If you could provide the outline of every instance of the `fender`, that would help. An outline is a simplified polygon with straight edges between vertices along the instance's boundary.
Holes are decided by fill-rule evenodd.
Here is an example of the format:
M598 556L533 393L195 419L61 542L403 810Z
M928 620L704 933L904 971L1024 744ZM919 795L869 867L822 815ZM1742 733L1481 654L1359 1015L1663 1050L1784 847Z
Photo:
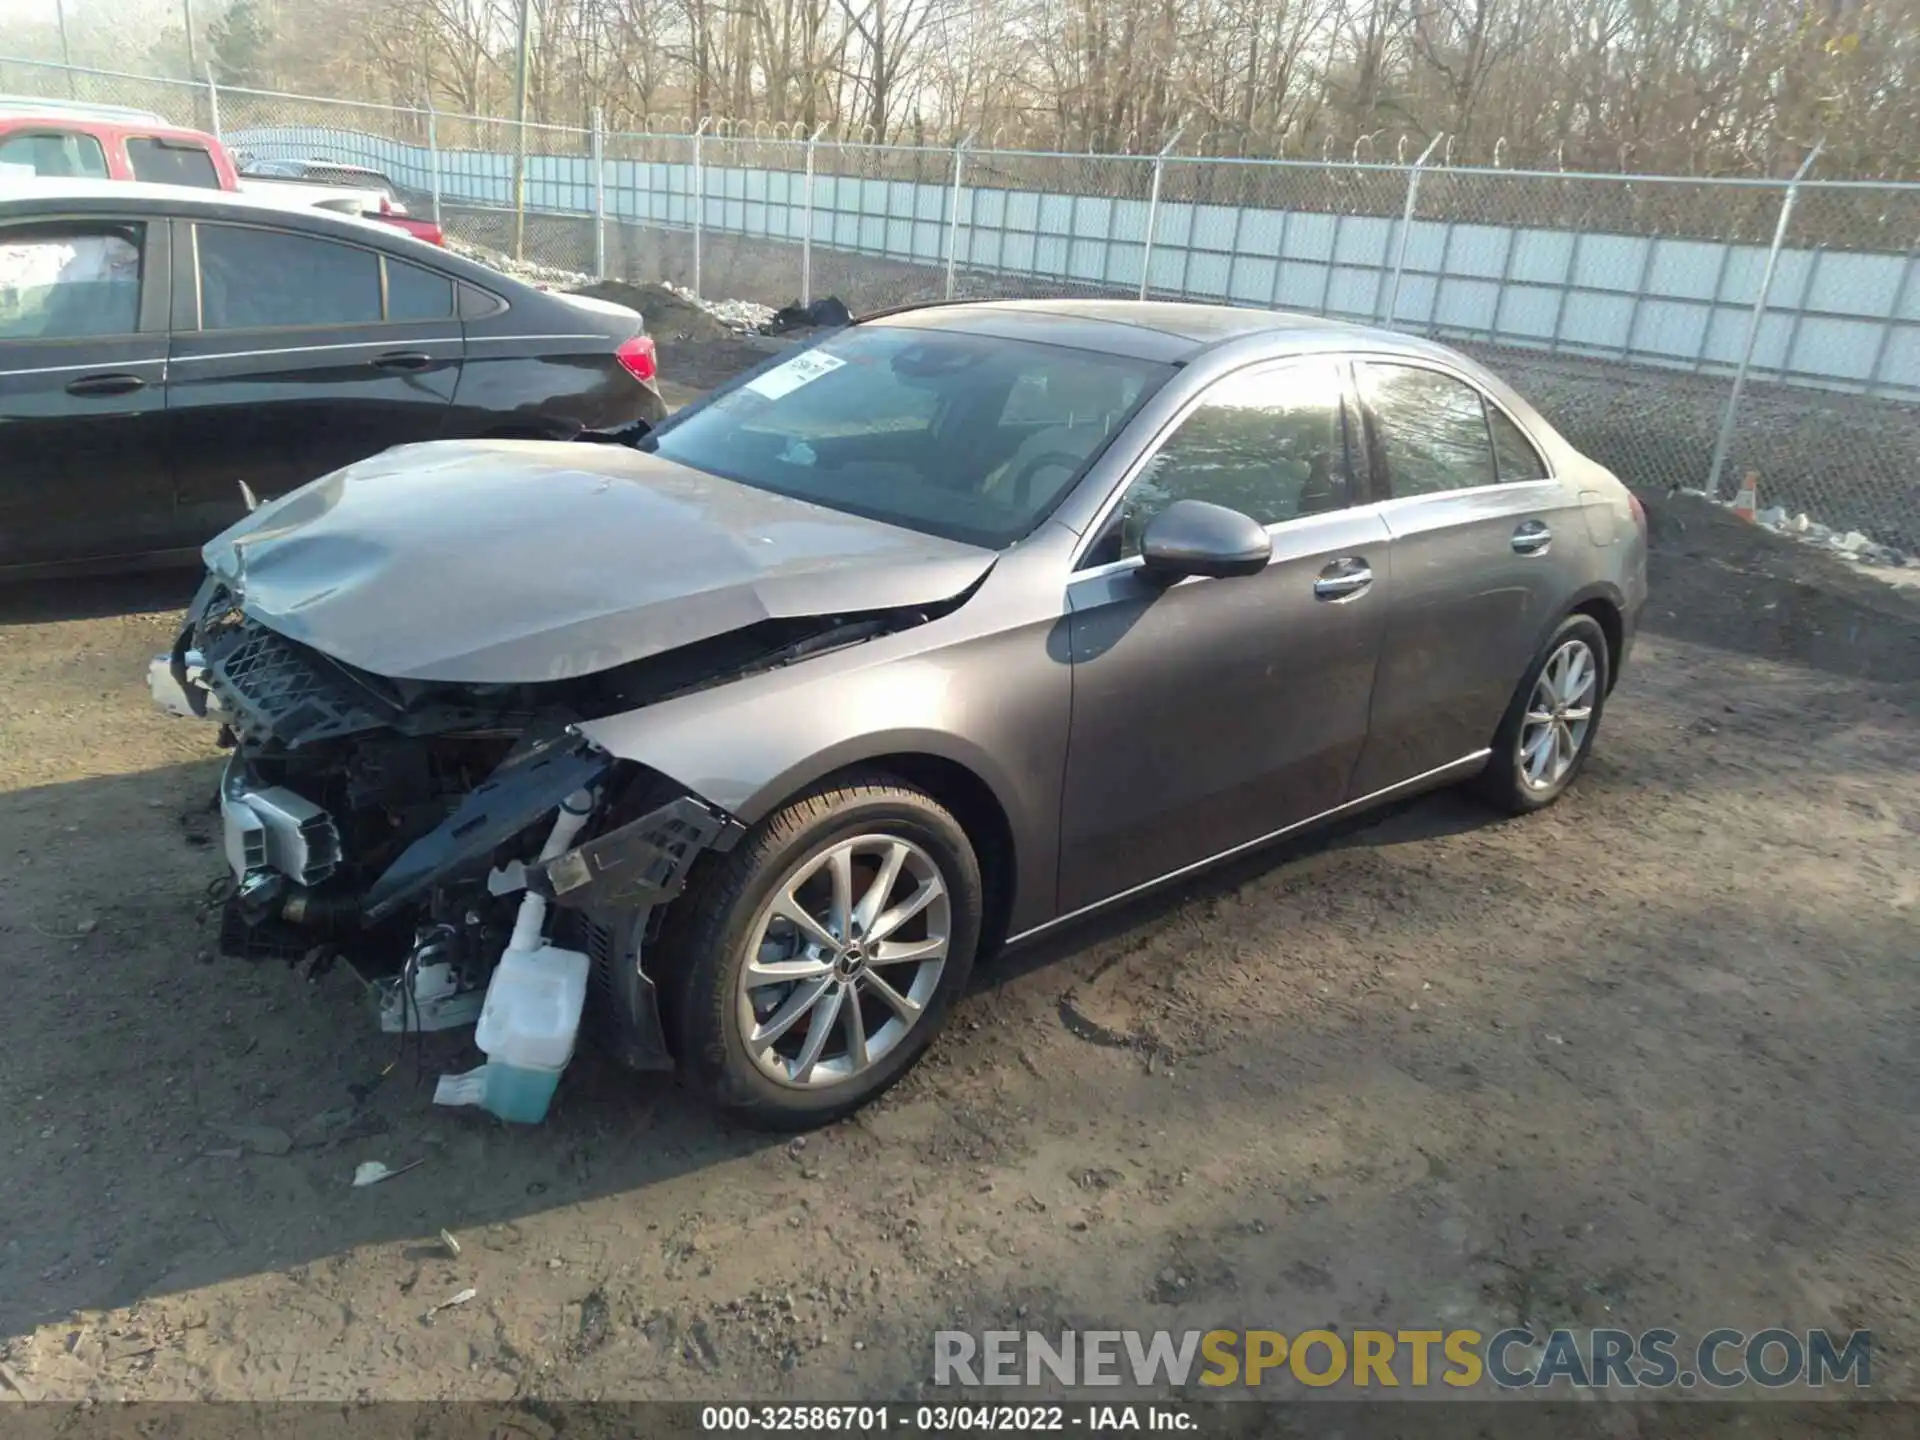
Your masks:
M1591 583L1574 592L1560 611L1547 617L1537 631L1527 658L1513 676L1513 684L1517 687L1527 665L1568 615L1594 600L1602 600L1611 605L1619 616L1622 636L1619 655L1610 658L1612 662L1609 667L1609 690L1617 680L1633 636L1636 615L1619 587L1609 580Z
M1057 881L1057 821L1071 700L1071 674L1025 626L1008 631L959 637L927 647L928 629L912 632L920 648L880 641L577 726L580 733L607 752L664 774L707 803L751 827L824 776L863 762L902 755L934 757L966 768L994 794L1014 839L1014 927L1050 918Z

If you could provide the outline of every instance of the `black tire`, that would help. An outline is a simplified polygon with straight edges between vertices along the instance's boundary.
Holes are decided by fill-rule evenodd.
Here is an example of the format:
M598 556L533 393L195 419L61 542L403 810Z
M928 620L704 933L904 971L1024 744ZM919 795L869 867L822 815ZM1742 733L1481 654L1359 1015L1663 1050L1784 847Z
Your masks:
M668 913L656 951L668 1035L688 1084L712 1102L755 1127L784 1131L805 1130L842 1118L879 1095L911 1068L937 1033L967 982L981 933L985 894L977 858L964 828L932 797L887 773L870 771L837 778L805 793L761 821L727 855L715 857ZM742 1031L739 987L762 910L789 875L808 860L847 839L876 834L906 840L932 861L946 887L948 952L935 989L902 1039L865 1069L838 1082L802 1088L776 1080L754 1063Z
M1516 816L1540 810L1556 801L1581 773L1598 735L1610 679L1610 659L1605 635L1597 621L1582 612L1569 615L1556 629L1530 663L1513 696L1491 744L1492 753L1485 769L1475 781L1476 792L1490 805ZM1579 737L1570 766L1555 779L1545 785L1530 784L1524 773L1523 736L1529 703L1545 669L1563 647L1574 641L1582 642L1590 653L1594 669L1589 723Z

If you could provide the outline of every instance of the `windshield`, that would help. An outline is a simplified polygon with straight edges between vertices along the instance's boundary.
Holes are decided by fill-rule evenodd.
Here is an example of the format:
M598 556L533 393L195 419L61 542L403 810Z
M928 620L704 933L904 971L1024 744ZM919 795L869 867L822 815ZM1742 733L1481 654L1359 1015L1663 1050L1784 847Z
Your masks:
M929 329L870 325L846 329L774 366L658 433L643 447L685 465L760 488L962 542L1000 549L1025 536L1049 513L1141 403L1173 372L1168 365L1037 343Z

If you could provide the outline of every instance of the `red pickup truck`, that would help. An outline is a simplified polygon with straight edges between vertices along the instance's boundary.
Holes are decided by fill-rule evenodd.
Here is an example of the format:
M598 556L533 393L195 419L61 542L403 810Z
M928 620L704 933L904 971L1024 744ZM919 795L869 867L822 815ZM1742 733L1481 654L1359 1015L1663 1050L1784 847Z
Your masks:
M344 210L391 224L433 244L445 244L439 225L408 216L382 185L332 185L299 179L243 175L220 140L209 133L165 124L160 118L117 108L11 101L0 104L0 183L17 171L43 177L107 179L169 184L249 193L299 206Z

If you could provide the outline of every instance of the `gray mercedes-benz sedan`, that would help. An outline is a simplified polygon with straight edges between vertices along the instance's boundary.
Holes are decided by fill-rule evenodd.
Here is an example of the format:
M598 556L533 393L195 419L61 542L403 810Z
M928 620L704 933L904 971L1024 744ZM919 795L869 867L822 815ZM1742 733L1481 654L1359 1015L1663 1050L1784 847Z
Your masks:
M934 1037L978 957L1234 853L1394 797L1465 780L1509 813L1552 803L1580 773L1645 602L1646 516L1627 489L1483 367L1436 343L1294 315L1189 305L1054 301L936 306L877 316L772 359L627 445L472 440L403 447L337 472L262 508L206 547L209 573L153 688L168 707L220 720L236 745L220 790L232 879L227 948L298 955L327 940L376 970L391 1029L480 1022L491 1065L501 1062L500 973L581 968L584 1002L555 981L558 1035L535 1037L562 1065L580 1023L636 1069L677 1067L718 1102L761 1124L798 1128L845 1114L898 1079Z

